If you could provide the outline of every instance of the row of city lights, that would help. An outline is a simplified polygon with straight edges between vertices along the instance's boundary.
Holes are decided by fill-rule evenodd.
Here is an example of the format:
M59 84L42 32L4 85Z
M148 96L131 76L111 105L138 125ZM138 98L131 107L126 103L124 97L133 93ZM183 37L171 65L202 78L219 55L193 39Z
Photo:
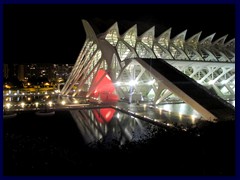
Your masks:
M54 92L50 92L52 93L46 91L41 93L40 92L34 93L28 92L30 93L23 93L25 92L19 93L18 92L16 93L11 94L13 93L9 90L9 92L5 94L6 96L11 95L17 96L18 95L29 95L27 94L34 95L38 95L42 94L46 95L49 94L53 94L54 95L56 93L56 94L59 93L59 90L58 90Z
M13 104L9 102L8 101L5 105L6 108L9 109L13 106ZM23 109L26 105L32 105L30 104L26 104L25 102L21 102L20 105ZM50 102L46 103L49 107L51 107L55 104L51 101L48 101ZM62 100L60 104L62 105L66 105L66 101L63 100L63 102ZM37 108L40 104L39 102L38 102L36 102L34 103ZM74 100L74 103L78 103L78 101L76 100Z

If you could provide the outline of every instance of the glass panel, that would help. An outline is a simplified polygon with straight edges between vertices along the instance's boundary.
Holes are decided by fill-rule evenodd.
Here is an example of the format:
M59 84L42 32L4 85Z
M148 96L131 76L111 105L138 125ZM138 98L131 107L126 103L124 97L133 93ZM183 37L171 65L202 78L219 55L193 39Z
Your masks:
M141 39L143 43L147 45L148 47L152 48L153 42L153 37L154 39L153 34L153 32L151 31L149 32Z
M118 39L117 31L113 29L114 30L110 30L110 31L106 36L105 38L111 45L116 46Z
M175 59L182 60L188 60L187 56L182 52L180 51L182 50L180 50L175 47L171 45L170 46L170 51L172 55Z
M185 51L188 57L192 60L203 60L203 59L200 55L200 54L196 52L198 51L196 51L190 47L186 46L185 47Z
M124 40L125 41L130 45L133 47L135 47L137 35L136 28L132 28L132 29L128 31L125 35Z
M154 52L158 58L167 59L173 59L171 55L169 54L167 50L165 51L160 47L158 45L154 45L153 49L154 51Z
M121 41L119 41L117 47L117 51L119 56L121 60L124 60L129 54L131 52L129 48Z
M136 51L139 57L142 58L156 58L153 53L151 49L149 48L147 49L143 43L139 42L138 42L136 46Z

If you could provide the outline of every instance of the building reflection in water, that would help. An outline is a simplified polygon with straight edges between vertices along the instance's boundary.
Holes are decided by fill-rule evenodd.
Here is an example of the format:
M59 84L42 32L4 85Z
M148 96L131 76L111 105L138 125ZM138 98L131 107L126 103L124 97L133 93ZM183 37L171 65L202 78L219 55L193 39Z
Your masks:
M154 125L140 120L127 114L123 113L111 108L100 108L102 109L80 110L74 110L70 111L70 112L76 123L86 143L89 144L97 142L107 143L118 142L120 146L127 142L134 141L140 141L145 139L150 138L151 134L149 131L154 129Z

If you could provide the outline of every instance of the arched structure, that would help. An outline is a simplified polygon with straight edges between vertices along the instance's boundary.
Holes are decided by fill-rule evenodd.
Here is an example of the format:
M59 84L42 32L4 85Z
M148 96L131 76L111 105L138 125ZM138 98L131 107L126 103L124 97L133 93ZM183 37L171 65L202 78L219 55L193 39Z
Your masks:
M120 35L117 22L113 25L104 33L97 36L87 21L83 20L83 24L86 34L86 40L69 77L65 85L61 91L61 95L82 96L104 102L107 98L103 93L107 93L106 88L99 93L93 93L97 89L92 86L93 81L100 92L99 86L93 79L99 78L99 83L103 87L108 84L101 83L102 79L107 78L111 87L111 99L114 101L120 99L126 99L130 101L151 101L158 104L164 101L169 101L180 100L177 96L170 91L160 79L152 77L150 65L148 70L140 64L137 59L142 58L163 59L168 63L225 100L235 100L235 39L225 43L226 35L213 42L212 43L215 33L199 41L201 32L194 35L187 40L185 38L187 30L171 38L171 28L167 30L157 37L155 37L155 27L152 27L140 36L137 36L137 24L126 31L124 34ZM96 77L100 71L106 73L101 77Z

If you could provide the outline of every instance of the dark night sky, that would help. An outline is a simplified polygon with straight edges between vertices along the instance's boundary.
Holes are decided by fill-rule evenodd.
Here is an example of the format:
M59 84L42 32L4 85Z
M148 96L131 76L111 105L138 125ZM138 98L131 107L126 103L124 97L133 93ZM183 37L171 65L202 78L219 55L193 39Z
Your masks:
M229 34L227 41L235 37L235 5L221 5L166 5L92 5L77 5L4 5L4 63L65 63L74 64L85 40L85 35L81 20L84 19L88 20L97 34L106 31L114 22L118 21L121 35L134 24L138 24L139 35L154 25L156 29L156 36L160 35L165 30L172 27L172 31L171 38L188 28L187 38L201 31L202 33L201 39L215 32L217 33L214 40L226 34Z

